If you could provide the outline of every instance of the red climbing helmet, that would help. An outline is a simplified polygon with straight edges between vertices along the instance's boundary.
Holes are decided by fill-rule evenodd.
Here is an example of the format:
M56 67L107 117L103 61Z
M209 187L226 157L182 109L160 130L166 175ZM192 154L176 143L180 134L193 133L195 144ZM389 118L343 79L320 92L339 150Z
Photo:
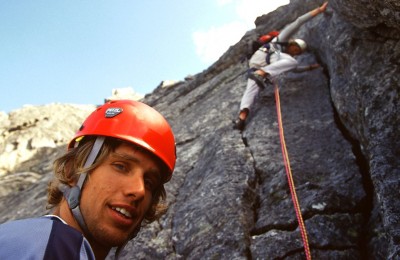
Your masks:
M79 130L69 144L68 148L73 147L78 138L85 136L105 136L118 138L135 144L151 152L163 161L168 168L169 172L166 181L170 179L175 166L176 156L175 139L171 127L162 115L150 106L140 102L129 100L114 100L106 103L98 108L87 117Z

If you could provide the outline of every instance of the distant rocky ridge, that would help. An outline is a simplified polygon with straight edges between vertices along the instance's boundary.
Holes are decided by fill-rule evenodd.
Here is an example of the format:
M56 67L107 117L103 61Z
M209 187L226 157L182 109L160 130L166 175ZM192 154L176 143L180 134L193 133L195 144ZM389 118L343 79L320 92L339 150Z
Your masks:
M399 200L400 174L399 110L400 40L400 7L397 0L374 1L366 4L356 0L330 0L327 12L306 24L297 34L308 42L311 51L299 58L301 63L319 62L323 68L306 73L288 73L279 79L285 135L297 192L308 235L312 255L314 259L400 259L400 204ZM172 181L166 185L170 209L161 220L144 228L137 238L130 242L122 253L121 259L304 259L304 251L286 179L280 147L273 89L266 89L261 93L245 130L242 134L232 128L246 83L244 75L248 65L243 60L249 43L259 33L281 28L301 14L319 5L323 1L309 0L292 0L290 4L256 19L256 29L247 33L214 64L200 73L166 87L161 84L142 100L158 109L169 121L176 135L178 162ZM45 213L45 189L51 174L51 161L65 150L65 145L93 106L53 105L25 108L8 114L0 114L0 222ZM17 158L13 166L8 162Z
M140 100L145 96L141 94L135 92L132 87L126 87L124 88L117 88L112 90L112 95L104 100L105 102L113 100L126 99L136 100Z
M95 107L94 105L76 105L54 104L40 106L25 106L21 109L10 112L8 115L3 112L0 116L1 123L0 128L1 137L0 142L0 176L10 172L15 171L20 164L28 160L38 152L41 148L55 148L61 145L65 145L73 135L80 125L82 121Z

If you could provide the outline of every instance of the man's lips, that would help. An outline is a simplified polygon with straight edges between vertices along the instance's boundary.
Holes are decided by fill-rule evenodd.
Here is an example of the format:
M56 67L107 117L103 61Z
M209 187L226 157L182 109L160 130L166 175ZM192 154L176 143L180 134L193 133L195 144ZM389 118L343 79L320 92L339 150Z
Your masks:
M111 211L115 214L111 214L114 216L114 220L118 223L122 224L123 225L131 225L137 215L138 215L136 208L129 205L123 204L114 204L110 205L110 207Z
M124 208L116 207L112 207L112 209L120 213L126 217L128 218L132 218L132 214L127 210Z

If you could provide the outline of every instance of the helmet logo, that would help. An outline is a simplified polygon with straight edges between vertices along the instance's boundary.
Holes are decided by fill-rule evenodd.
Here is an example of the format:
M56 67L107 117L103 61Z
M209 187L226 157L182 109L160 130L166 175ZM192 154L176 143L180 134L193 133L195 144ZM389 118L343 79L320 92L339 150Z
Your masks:
M124 110L121 108L108 108L105 112L105 116L106 118L110 118L114 117L122 112Z

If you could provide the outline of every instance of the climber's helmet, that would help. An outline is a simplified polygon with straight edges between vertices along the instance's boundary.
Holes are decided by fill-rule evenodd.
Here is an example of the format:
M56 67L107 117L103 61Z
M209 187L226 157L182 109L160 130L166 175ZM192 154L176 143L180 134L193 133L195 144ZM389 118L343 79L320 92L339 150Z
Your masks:
M138 146L148 151L162 161L165 165L167 169L164 178L164 183L170 180L175 166L176 156L176 151L174 135L170 126L166 120L161 114L151 107L143 103L130 100L114 100L106 103L98 108L88 116L77 133L67 147L70 148L75 147L84 136L101 136L118 138Z
M305 41L301 39L290 39L288 43L288 52L294 55L298 55L305 51L307 47L307 45Z

